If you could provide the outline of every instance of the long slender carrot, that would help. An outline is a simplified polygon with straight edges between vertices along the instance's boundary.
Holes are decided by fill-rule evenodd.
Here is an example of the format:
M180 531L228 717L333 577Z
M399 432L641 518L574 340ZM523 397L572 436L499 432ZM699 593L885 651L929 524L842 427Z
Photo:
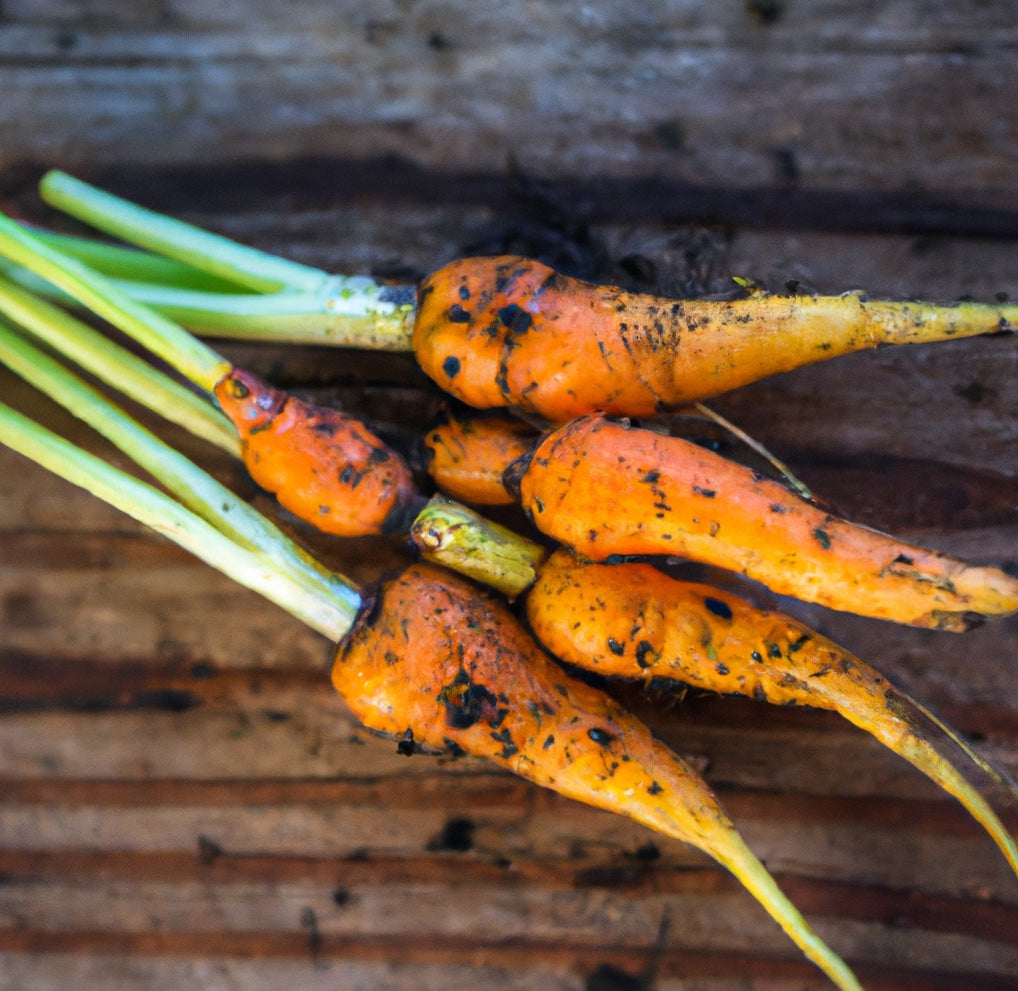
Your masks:
M958 800L988 832L1018 874L1018 847L988 803L933 743L937 739L960 748L983 769L995 773L940 722L933 722L923 708L872 668L800 622L779 612L757 609L738 597L706 585L676 580L651 565L637 562L609 565L580 561L569 551L557 550L542 564L525 601L530 627L546 648L564 661L610 676L641 679L666 678L724 694L739 694L780 705L805 705L834 710L903 757Z
M561 422L596 410L639 417L722 393L773 374L880 344L920 343L1011 330L1018 324L1018 306L963 303L950 306L872 300L855 293L838 296L770 296L759 293L733 301L677 300L639 294L571 279L536 261L513 256L457 260L429 276L420 286L413 342L419 364L442 388L477 409L512 406Z
M620 813L705 851L739 878L799 947L841 988L860 987L844 963L820 942L741 839L701 777L653 737L647 728L606 695L566 675L537 646L504 605L463 580L427 565L414 565L382 585L360 621L338 650L332 676L335 687L364 725L426 749L480 754L528 779L590 805Z
M450 414L443 422L428 431L424 441L428 462L428 471L440 489L450 496L468 503L485 506L510 504L515 500L504 486L502 477L505 467L526 453L538 438L538 433L525 422L506 416L463 416Z
M939 552L914 547L879 532L841 520L788 491L784 486L689 442L597 416L580 417L547 436L533 452L507 472L538 528L593 560L603 561L617 555L679 555L739 572L778 592L838 609L917 626L963 632L985 619L1018 611L1018 580L995 568L973 566Z

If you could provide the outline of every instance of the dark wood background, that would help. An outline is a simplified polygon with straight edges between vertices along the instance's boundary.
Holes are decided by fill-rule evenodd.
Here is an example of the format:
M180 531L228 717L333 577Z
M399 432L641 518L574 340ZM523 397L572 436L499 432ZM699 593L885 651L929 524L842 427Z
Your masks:
M413 280L465 251L521 250L591 277L680 294L724 291L735 273L780 290L790 279L827 293L859 288L903 298L1018 297L1018 35L1011 3L869 2L839 5L805 0L671 4L396 2L270 4L252 0L145 4L7 0L0 9L0 194L8 211L53 224L33 192L42 169L55 165L234 237L329 269ZM8 989L301 988L801 991L826 985L738 885L689 848L528 786L477 761L407 760L357 726L327 683L328 646L298 624L86 495L0 450L0 985ZM718 789L745 836L797 903L872 989L1018 989L1018 883L982 832L910 767L834 716L703 697L673 701L625 696ZM775 450L843 514L973 559L1013 566L1018 562L1018 364L1013 337L854 356L747 388L713 404ZM956 637L791 607L945 716L1004 768L1018 773L1018 680L1014 620ZM438 402L408 359L224 344L231 355L280 382L358 410L408 439ZM368 580L405 555L397 540L313 545L357 580ZM99 450L103 446L8 377L0 395ZM173 432L182 447L271 513L273 506L224 460Z

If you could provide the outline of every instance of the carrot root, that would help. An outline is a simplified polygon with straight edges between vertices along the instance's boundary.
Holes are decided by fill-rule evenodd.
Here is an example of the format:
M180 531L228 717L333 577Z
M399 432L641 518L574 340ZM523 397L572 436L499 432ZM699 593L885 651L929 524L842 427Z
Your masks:
M511 256L456 260L421 283L413 342L420 366L444 389L475 408L514 406L559 422L599 410L623 415L646 416L722 393L777 373L877 345L940 341L1013 329L1018 323L1017 306L970 303L942 306L923 303L874 301L854 292L839 296L772 296L757 292L748 298L728 301L666 299L571 279L534 260Z
M254 481L277 498L286 509L325 532L339 536L362 536L403 530L421 504L409 469L401 458L357 420L333 409L311 405L269 386L247 372L234 368L215 388L216 399L240 435L244 461Z
M833 608L921 627L962 632L987 619L1018 611L1018 580L998 569L969 565L948 555L911 546L879 532L837 518L789 492L784 486L681 438L665 436L596 415L576 419L546 437L533 453L507 470L507 481L519 490L522 503L539 529L594 561L634 555L678 555L738 572L778 592Z
M915 766L958 800L985 829L1018 875L1018 846L987 801L938 749L932 738L939 730L984 770L986 765L907 696L870 667L798 621L781 613L758 610L739 598L708 586L675 580L647 563L604 565L578 561L570 552L559 550L545 562L527 598L527 617L536 636L553 654L570 663L609 676L645 679L663 677L720 693L745 695L776 704L802 704L836 711Z
M538 433L522 421L506 416L475 416L468 418L451 416L426 434L424 443L428 461L428 471L440 489L449 496L470 504L482 506L512 504L513 497L504 486L502 477L505 467L526 453L537 439Z
M860 985L843 961L818 938L740 837L704 782L641 723L602 693L569 677L544 654L504 606L465 581L427 565L414 565L381 586L373 603L338 650L332 682L359 719L370 728L434 750L461 750L488 758L530 780L582 802L628 816L656 830L702 849L731 871L762 904L796 944L842 989L859 991Z

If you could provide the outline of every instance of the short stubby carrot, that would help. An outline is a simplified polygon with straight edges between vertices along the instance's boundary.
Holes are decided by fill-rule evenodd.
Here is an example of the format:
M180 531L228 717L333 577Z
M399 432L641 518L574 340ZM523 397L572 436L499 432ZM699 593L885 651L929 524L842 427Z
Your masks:
M526 423L518 419L504 415L467 417L450 414L445 420L426 434L424 441L429 473L441 491L452 497L473 505L509 505L515 500L503 485L503 471L512 462L526 453L539 437L538 433Z
M580 417L548 435L532 453L507 470L507 481L520 492L522 503L540 530L593 560L603 561L616 556L677 555L735 571L762 583L774 591L840 610L917 626L962 632L985 619L1018 611L1018 580L996 568L973 566L942 553L911 546L885 534L842 520L792 493L781 484L685 440L596 416Z
M1018 848L986 800L941 750L961 753L987 767L944 726L871 667L804 624L780 612L757 609L743 599L707 585L674 579L648 563L597 564L580 560L567 550L559 549L543 563L525 601L530 627L541 643L559 659L606 676L645 680L665 678L719 693L741 695L780 705L804 705L836 711L903 757L958 800L982 824L1018 874Z
M731 871L766 908L796 944L842 988L860 988L845 964L818 939L741 838L701 777L652 735L647 727L603 693L568 676L537 645L504 604L459 577L428 565L416 564L381 585L337 653L332 675L334 686L358 718L370 729L397 737L402 746L482 755L526 778L576 800L631 817L649 827L702 849Z
M920 343L1009 330L1018 322L1018 307L973 303L951 305L871 300L856 292L839 296L773 296L760 293L730 301L669 299L583 282L566 276L537 261L514 256L457 260L434 273L420 285L413 343L419 365L443 389L476 408L514 406L559 423L594 410L641 417L716 395L774 374L880 344Z
M215 397L241 437L243 459L255 483L274 495L288 511L324 532L345 537L394 532L405 528L421 503L410 471L403 459L357 420L334 409L311 405L270 386L248 372L235 368L215 386Z

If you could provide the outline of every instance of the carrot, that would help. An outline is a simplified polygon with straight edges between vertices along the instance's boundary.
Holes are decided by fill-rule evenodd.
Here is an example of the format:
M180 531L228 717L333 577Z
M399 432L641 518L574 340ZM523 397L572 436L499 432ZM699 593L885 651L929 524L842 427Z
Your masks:
M497 505L510 504L515 500L502 483L503 469L528 451L538 437L535 430L520 420L505 416L486 417L482 416L465 417L450 415L445 421L428 432L425 438L425 447L428 460L428 471L440 489L448 495L474 505Z
M216 399L241 436L243 459L254 481L274 495L284 507L324 532L340 536L355 536L399 531L408 525L420 503L411 473L404 461L356 419L330 408L313 406L268 385L243 370L235 368L215 386Z
M639 417L718 394L783 371L877 345L929 342L1013 329L1018 322L1018 307L964 303L951 306L871 300L855 292L839 296L771 296L760 293L732 301L666 299L578 281L533 260L512 256L458 260L432 274L420 285L413 343L420 366L443 389L476 408L515 406L558 423L596 410Z
M882 533L844 521L789 492L784 486L680 438L665 436L599 416L581 417L547 436L533 452L506 472L539 529L592 560L603 561L617 555L679 555L739 572L775 591L829 607L917 626L963 632L985 619L1018 611L1018 580L995 568L972 566L941 553L914 547Z
M466 752L488 758L530 780L588 804L622 814L703 850L733 873L764 906L798 946L842 988L860 988L850 970L815 935L742 840L702 779L652 735L648 728L601 692L569 677L542 652L504 605L465 581L433 567L419 563L382 585L338 651L332 674L334 686L365 726L429 750Z
M240 436L243 458L254 479L299 517L334 535L355 536L402 528L412 514L417 499L409 469L396 454L356 420L329 409L313 407L268 386L231 363L176 324L128 296L122 289L75 259L65 255L0 214L0 253L63 291L152 351L200 389L214 393ZM15 305L18 320L35 334L46 327L46 340L62 351L79 354L74 327L55 317L51 307L43 309L23 293L17 298L3 291L8 311ZM182 409L175 400L167 408L165 391L146 400L143 389L140 398L157 412L175 419ZM116 387L115 377L100 359L91 369Z
M643 679L666 678L719 693L743 695L780 705L806 705L836 711L906 759L955 798L983 825L1018 874L1018 847L986 801L935 746L932 739L944 734L985 770L1000 778L956 736L869 666L797 620L778 612L759 610L735 596L709 586L676 580L647 563L608 565L580 561L568 551L558 549L543 564L526 600L527 618L538 640L560 659L607 676Z

